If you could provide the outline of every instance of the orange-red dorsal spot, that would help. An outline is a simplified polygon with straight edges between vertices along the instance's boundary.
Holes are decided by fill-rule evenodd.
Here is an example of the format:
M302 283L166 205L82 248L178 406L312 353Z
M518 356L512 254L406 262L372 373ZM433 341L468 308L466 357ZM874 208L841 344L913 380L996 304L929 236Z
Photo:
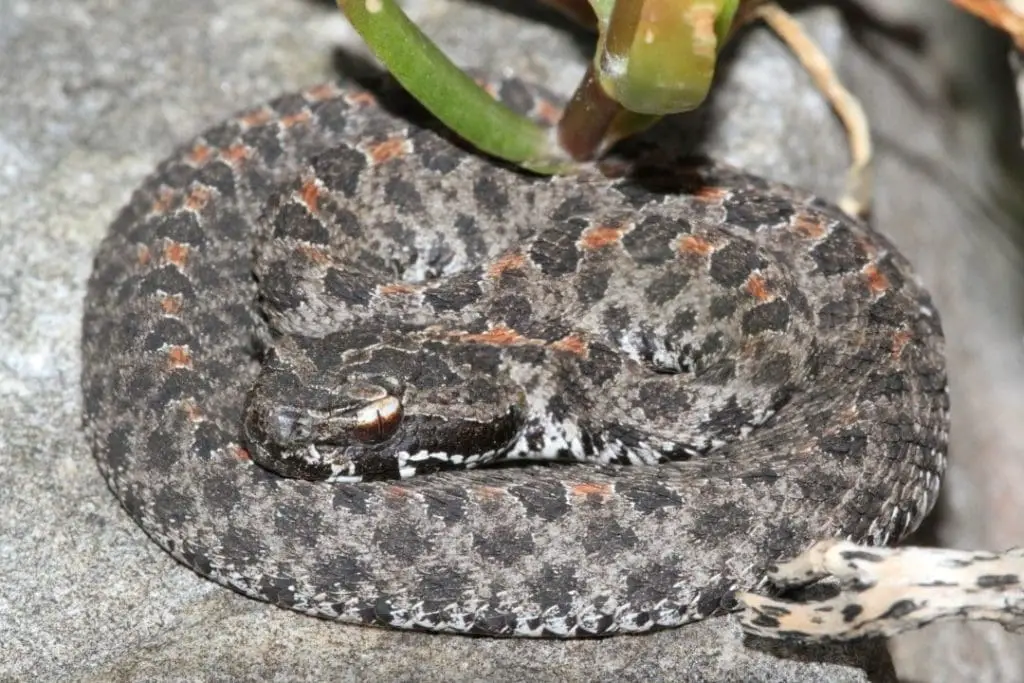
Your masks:
M614 245L620 242L625 231L619 226L597 225L588 228L583 232L578 244L582 248L588 250L595 250Z
M694 235L685 235L680 238L678 248L681 253L700 256L707 256L713 251L713 247L711 243L704 238Z
M311 120L311 113L307 110L304 110L282 117L280 121L283 128L290 128L305 123Z
M182 296L179 294L175 295L165 295L160 300L160 307L163 313L170 316L176 315L181 311L182 305Z
M746 288L749 294L759 301L764 302L771 298L766 281L759 273L752 273L748 278L746 284Z
M213 150L207 145L201 143L196 145L195 145L189 153L188 158L190 162L196 165L200 165L206 162L211 157Z
M192 364L192 359L190 350L188 346L180 345L173 345L168 348L167 352L168 366L171 368L190 368Z
M878 269L877 264L869 263L862 270L868 287L873 294L882 294L886 292L890 285L887 276Z
M511 252L503 255L490 264L487 269L487 276L492 279L498 279L506 272L520 270L526 265L526 258L521 252Z
M250 154L249 148L241 144L235 144L223 149L219 151L222 159L232 166L236 166L246 159Z
M406 486L399 484L392 484L382 488L387 497L387 501L394 504L401 503L407 503L416 499L417 495L414 491Z
M551 347L557 350L570 353L577 356L584 358L588 357L589 347L585 339L575 334L571 334L551 343Z
M261 108L244 115L241 119L241 123L244 128L251 128L261 126L269 122L273 117L272 113L267 108Z
M827 231L820 218L806 212L797 212L791 220L791 226L796 233L808 239L818 239L824 236Z
M369 146L367 150L371 163L375 165L379 165L391 160L405 156L411 152L411 143L406 137L394 137L382 142Z
M208 203L211 197L212 193L210 189L204 186L194 186L185 200L185 208L191 211L198 212L202 211Z
M414 285L407 283L397 282L399 283L391 283L383 284L378 286L378 293L384 296L402 296L416 293L419 289Z
M609 484L596 483L592 482L582 482L572 485L569 491L575 497L579 497L586 498L595 497L603 499L610 497L613 493L613 486Z
M462 341L496 345L507 346L529 341L515 330L503 324L499 324L484 332L480 333L466 333L459 336Z
M190 251L189 245L183 243L172 241L167 241L164 247L163 256L165 261L179 268L184 268L187 264Z
M317 181L312 178L306 178L303 183L298 193L298 198L311 214L317 214L319 211L319 205L321 189Z
M159 190L156 197L153 202L150 209L153 214L164 214L172 208L175 196L175 192L169 188L164 187Z
M891 354L893 359L898 359L901 355L904 349L910 342L913 338L913 335L910 331L902 330L895 333L893 337Z

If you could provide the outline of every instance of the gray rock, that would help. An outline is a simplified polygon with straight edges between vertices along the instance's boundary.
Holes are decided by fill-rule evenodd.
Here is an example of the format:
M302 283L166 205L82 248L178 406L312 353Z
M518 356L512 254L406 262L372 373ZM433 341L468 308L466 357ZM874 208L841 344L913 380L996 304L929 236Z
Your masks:
M81 435L78 352L82 293L95 244L132 188L175 144L241 107L332 76L334 64L351 64L353 52L337 53L337 44L358 45L354 35L328 6L293 0L250 0L232 3L82 0L61 4L0 0L0 292L0 653L0 680L155 680L244 679L441 680L590 680L611 675L627 680L709 680L835 681L894 680L883 646L791 649L743 638L732 620L722 619L652 636L572 643L483 640L390 632L325 623L245 599L203 580L173 562L131 523L103 484ZM943 139L940 112L912 107L886 71L851 49L834 11L820 10L803 15L832 56L853 55L853 84L877 95L884 139L878 212L880 225L911 255L938 296L956 356L951 361L959 413L958 452L970 456L986 448L988 467L1001 466L1004 446L991 435L1013 436L1012 406L1019 406L1019 329L1005 311L1019 312L1003 250L980 247L965 229L985 222L977 201L966 209L957 197L969 187L950 171L951 141ZM704 149L727 160L835 197L847 162L842 130L805 75L775 39L759 28L743 38L709 110L691 119L688 131L704 131ZM522 16L519 2L450 4L441 0L409 1L410 14L463 65L503 65L566 94L581 74L586 53L567 31ZM987 384L972 380L978 372L998 389L999 406L985 405ZM973 486L997 487L980 472L959 472ZM944 186L919 169L921 159L949 181ZM901 55L912 73L929 73L914 56ZM941 262L954 254L965 259L953 272ZM941 248L939 238L959 240L955 253ZM921 158L900 154L907 147Z

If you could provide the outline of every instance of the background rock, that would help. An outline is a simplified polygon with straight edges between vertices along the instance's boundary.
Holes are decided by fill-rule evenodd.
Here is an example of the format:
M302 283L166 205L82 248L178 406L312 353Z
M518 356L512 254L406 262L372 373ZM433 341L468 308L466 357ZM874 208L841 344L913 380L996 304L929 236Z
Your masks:
M52 3L0 0L0 326L0 680L340 679L345 680L591 680L611 674L622 680L892 681L891 663L881 646L799 650L743 639L732 621L725 619L646 637L570 643L477 640L342 627L249 601L195 576L172 561L128 520L102 482L80 433L79 354L81 299L93 249L135 184L176 144L239 108L326 78L359 63L356 38L328 3L281 0ZM985 199L991 155L977 114L950 106L951 63L935 51L950 41L933 39L951 27L912 13L914 2L876 2L934 38L916 51L870 29L861 34L870 50L849 42L850 31L831 9L818 9L801 15L868 105L879 139L877 222L914 261L937 300L949 338L954 417L954 459L940 522L930 533L947 545L1001 549L1024 538L1014 485L1024 480L1021 451L1021 271L1014 247L996 228L1007 217ZM737 43L710 108L683 121L690 137L715 156L835 198L847 162L842 130L791 56L763 29L755 29ZM505 68L567 94L582 72L588 44L551 13L529 13L521 2L409 1L409 12L461 65ZM1021 641L994 627L933 627L896 645L900 672L910 680L1020 680L1024 675Z

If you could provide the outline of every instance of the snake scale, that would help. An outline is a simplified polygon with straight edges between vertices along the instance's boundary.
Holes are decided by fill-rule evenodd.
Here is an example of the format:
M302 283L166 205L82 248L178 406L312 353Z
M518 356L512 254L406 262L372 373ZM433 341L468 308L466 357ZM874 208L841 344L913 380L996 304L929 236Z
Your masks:
M684 162L659 149L570 178L532 178L479 158L437 132L417 106L400 96L330 83L257 106L210 129L169 156L134 193L98 249L84 309L84 420L102 473L127 512L166 552L200 574L251 597L340 622L491 636L581 637L641 632L684 624L735 609L734 590L758 586L768 565L819 538L842 537L875 544L892 542L915 528L934 503L946 461L948 402L939 317L906 262L886 239L809 194L707 160ZM502 100L541 115L554 106L516 80L497 86Z

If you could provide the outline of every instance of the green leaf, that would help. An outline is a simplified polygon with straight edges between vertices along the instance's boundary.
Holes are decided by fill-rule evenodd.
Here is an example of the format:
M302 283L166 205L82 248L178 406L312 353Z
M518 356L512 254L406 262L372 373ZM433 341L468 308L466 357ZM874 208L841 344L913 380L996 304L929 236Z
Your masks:
M372 51L404 88L445 125L481 151L539 173L556 173L571 167L572 163L557 145L551 130L513 112L495 100L443 54L409 19L393 0L337 0L338 6Z

